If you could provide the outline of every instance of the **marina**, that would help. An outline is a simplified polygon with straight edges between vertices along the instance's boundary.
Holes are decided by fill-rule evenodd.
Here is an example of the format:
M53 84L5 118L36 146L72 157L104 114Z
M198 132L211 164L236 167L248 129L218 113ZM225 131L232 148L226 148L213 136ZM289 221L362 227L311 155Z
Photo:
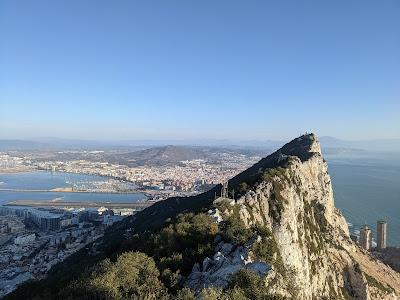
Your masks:
M133 184L119 181L107 177L59 172L41 171L26 172L7 174L0 174L0 182L2 182L0 192L0 206L15 201L35 201L57 203L65 202L84 203L90 202L103 203L123 203L126 205L147 200L147 196L144 193L134 192L130 190ZM83 181L86 185L77 185ZM129 184L129 189L125 188Z

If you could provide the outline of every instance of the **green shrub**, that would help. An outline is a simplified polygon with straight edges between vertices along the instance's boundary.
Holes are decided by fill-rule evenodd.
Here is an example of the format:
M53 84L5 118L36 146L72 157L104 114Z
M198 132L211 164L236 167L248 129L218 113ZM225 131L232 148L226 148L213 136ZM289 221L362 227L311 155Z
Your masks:
M243 193L247 192L247 191L249 187L249 185L245 182L243 182L239 184L238 191L243 194Z
M251 237L253 235L252 230L246 227L239 214L239 208L236 204L233 208L233 213L225 218L224 227L222 231L222 235L225 240L230 241L236 244L242 245L248 241Z
M269 214L272 219L279 224L281 217L282 213L284 209L284 204L287 204L287 200L282 196L282 192L285 187L285 183L290 183L291 181L287 175L285 169L281 167L266 169L264 172L262 177L264 181L272 183L273 187L269 203L270 207Z
M286 299L279 295L275 295L270 293L267 286L265 285L264 278L260 277L258 274L253 271L246 269L242 269L232 275L230 285L232 289L240 289L242 295L248 299L261 300L273 300Z
M140 252L127 252L119 256L116 262L111 262L108 258L93 266L84 277L79 280L75 281L62 292L62 298L81 299L123 299L134 298L157 299L165 299L169 297L166 289L159 279L160 274L153 259Z
M175 298L177 300L195 300L196 298L194 293L191 289L187 288L182 288L184 289L179 290Z
M205 256L213 255L213 242L216 235L219 231L218 225L207 215L203 213L197 214L188 213L179 215L175 223L169 224L158 232L149 237L146 254L147 253L154 257L161 271L165 268L169 268L173 272L180 270L180 273L184 275L190 272L195 262L202 261Z
M373 277L365 273L364 274L366 279L368 283L368 285L375 287L387 293L391 293L395 291L394 290L392 287L388 286L386 286L377 280Z
M220 300L224 298L224 293L222 289L220 288L214 287L210 287L202 290L200 296L202 300Z

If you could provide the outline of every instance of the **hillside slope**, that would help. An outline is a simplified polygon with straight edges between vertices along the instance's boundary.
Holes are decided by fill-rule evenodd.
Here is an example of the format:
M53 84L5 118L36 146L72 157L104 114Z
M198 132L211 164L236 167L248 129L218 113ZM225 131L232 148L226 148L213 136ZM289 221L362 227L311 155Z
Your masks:
M127 153L116 155L108 156L107 160L113 163L123 164L131 166L141 166L146 165L157 166L174 165L186 160L202 159L206 159L207 155L204 150L200 148L168 145L169 146L155 147L151 148L134 152Z
M63 299L67 296L71 299L108 299L132 297L143 293L143 286L137 287L136 278L126 290L124 275L110 277L109 270L126 268L126 274L135 274L133 270L126 267L129 257L137 257L129 251L139 251L146 254L157 268L151 276L161 288L156 292L146 290L150 298L167 298L193 299L181 297L183 292L204 296L208 288L221 288L217 297L228 299L397 299L400 294L400 275L362 250L350 239L346 222L340 212L335 208L330 177L317 140L313 134L307 134L292 141L229 181L228 198L215 198L220 194L221 186L194 197L173 198L157 203L134 216L126 219L112 227L101 240L54 268L45 280L24 285L11 295L8 299L24 299L28 298L47 299Z

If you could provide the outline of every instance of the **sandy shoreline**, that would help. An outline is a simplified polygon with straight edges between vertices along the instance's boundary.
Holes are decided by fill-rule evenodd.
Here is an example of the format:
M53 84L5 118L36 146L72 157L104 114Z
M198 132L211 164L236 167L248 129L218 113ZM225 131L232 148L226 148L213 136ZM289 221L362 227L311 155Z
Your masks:
M35 168L27 166L20 166L22 167L5 168L0 168L0 174L7 174L20 173L27 172L31 171L36 170Z
M55 192L77 192L75 191L74 191L72 187L58 187L60 188L55 188L50 190L50 191Z

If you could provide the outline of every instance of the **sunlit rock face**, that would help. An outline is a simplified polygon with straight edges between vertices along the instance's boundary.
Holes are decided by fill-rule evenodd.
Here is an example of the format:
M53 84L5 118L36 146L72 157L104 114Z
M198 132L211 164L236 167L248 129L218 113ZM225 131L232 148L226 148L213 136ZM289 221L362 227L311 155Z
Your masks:
M222 242L216 247L214 257L206 259L201 266L195 264L186 284L195 289L213 285L224 287L228 285L230 275L242 268L252 268L263 277L272 294L278 294L295 299L397 299L400 292L400 275L382 263L373 259L350 239L346 221L334 204L332 187L327 165L322 156L319 141L313 134L306 134L290 142L266 159L270 167L258 169L259 179L245 185L249 186L239 197L221 208L220 203L215 203L215 208L209 212L216 222L222 222L234 214L239 218L247 228L262 226L271 233L270 239L277 247L271 247L275 253L270 257L279 257L279 260L269 261L257 260L253 245L259 242L257 235L242 246Z
M265 276L271 269L270 265L264 262L258 261L253 261L250 255L250 250L253 243L258 241L251 241L243 246L235 246L230 243L225 243L221 241L215 248L215 255L211 258L205 258L201 266L199 264L195 264L190 275L187 280L185 285L195 290L199 290L206 287L218 286L226 288L229 284L230 277L236 272L243 268L255 271L261 276Z

